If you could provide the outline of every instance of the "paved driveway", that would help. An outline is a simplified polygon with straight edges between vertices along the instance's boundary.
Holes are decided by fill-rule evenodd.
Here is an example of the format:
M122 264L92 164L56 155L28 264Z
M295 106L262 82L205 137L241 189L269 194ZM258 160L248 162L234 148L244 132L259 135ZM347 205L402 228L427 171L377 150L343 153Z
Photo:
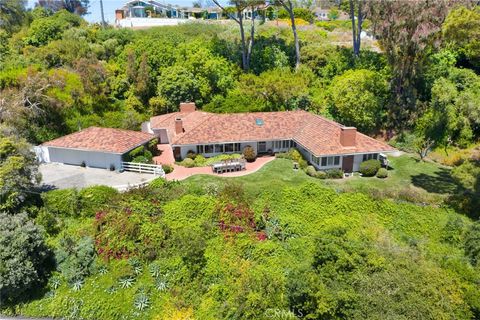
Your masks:
M42 175L42 185L46 188L56 188L60 189L71 188L82 188L94 185L105 185L114 187L120 190L124 190L131 186L135 186L150 181L156 177L152 174L143 174L131 172L125 172L121 173L104 169L90 168L84 168L79 166L67 165L56 163L40 164L40 172Z

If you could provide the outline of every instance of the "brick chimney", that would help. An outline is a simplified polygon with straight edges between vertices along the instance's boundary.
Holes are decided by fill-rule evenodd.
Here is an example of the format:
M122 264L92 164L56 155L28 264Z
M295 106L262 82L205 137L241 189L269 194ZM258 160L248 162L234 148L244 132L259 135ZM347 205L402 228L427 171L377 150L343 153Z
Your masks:
M178 134L182 133L184 132L183 123L182 119L180 118L176 118L175 121L175 133Z
M184 103L180 103L180 107L179 108L181 113L187 113L196 111L196 106L194 102L182 102Z
M341 130L340 138L340 142L343 147L354 147L356 144L356 137L357 129L354 127L342 127Z

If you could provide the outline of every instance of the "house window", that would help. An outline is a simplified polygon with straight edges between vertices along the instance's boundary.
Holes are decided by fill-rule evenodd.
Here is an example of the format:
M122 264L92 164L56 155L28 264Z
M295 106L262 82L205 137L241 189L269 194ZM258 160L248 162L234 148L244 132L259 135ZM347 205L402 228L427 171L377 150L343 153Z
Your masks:
M340 156L333 156L331 157L322 157L321 160L321 165L322 167L331 166L338 166L340 163Z
M284 149L288 149L290 146L290 141L288 140L283 140L282 142L282 146Z
M363 161L365 161L373 159L378 159L378 154L376 153L374 154L364 154L363 157Z
M240 152L241 147L240 149L240 143L234 143L234 152Z
M261 141L259 142L258 143L258 152L265 152L266 150L266 143L265 141Z
M204 148L205 153L214 153L214 145L205 145Z
M203 154L204 152L204 146L202 145L197 145L197 154Z
M224 145L222 144L216 144L215 147L215 153L223 153L224 147Z
M234 144L230 143L229 144L225 144L225 151L226 153L230 153L234 151Z
M281 149L282 141L274 141L274 148L277 149Z

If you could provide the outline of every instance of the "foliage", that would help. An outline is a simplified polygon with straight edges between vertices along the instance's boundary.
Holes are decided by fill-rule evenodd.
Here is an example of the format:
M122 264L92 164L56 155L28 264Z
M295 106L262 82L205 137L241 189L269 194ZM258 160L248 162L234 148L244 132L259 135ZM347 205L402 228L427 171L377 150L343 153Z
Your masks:
M302 8L298 7L299 8L294 8L294 14L296 19L302 19L309 22L310 24L314 22L315 17L312 11L306 8ZM283 8L279 10L277 14L278 18L283 19L289 19L289 13Z
M344 174L343 170L337 168L333 168L326 171L326 174L327 178L334 179L342 179L344 175Z
M427 54L434 44L434 38L441 28L443 22L454 2L450 3L445 1L433 2L425 0L404 3L393 1L384 0L375 2L369 2L369 17L375 26L374 31L375 35L380 38L381 46L385 51L388 62L392 68L393 78L391 82L391 99L389 114L390 122L398 127L405 128L409 126L415 109L416 100L419 94L418 90L415 90L418 79L417 75Z
M79 239L75 239L68 236L60 238L58 247L55 253L55 257L58 270L69 284L73 285L79 281L83 281L88 276L93 273L95 265L94 263L96 254L93 239L89 237L83 237Z
M360 164L359 171L362 175L362 176L371 177L376 175L378 171L381 167L381 164L379 160L372 159L370 160L364 161Z
M388 170L385 168L381 168L377 171L376 176L376 177L381 178L383 179L388 177Z
M288 151L289 152L283 153L277 153L275 156L278 158L283 158L292 160L297 163L298 163L300 168L302 169L306 169L308 165L308 163L304 158L302 154L297 150L298 149L293 148Z
M32 195L29 192L39 180L38 165L34 153L30 150L31 146L24 140L11 136L6 135L0 132L0 210L10 212L18 212L23 205L27 204Z
M93 217L97 211L101 210L102 206L109 203L118 195L118 191L111 187L99 185L85 188L79 191L78 195L80 199L81 214L82 216Z
M187 168L191 168L195 167L195 161L193 159L189 158L186 158L179 163L180 165L185 167Z
M480 224L478 221L472 224L470 228L467 232L465 238L465 251L466 255L470 260L473 265L478 265L480 262Z
M168 174L174 171L174 167L172 165L164 164L162 166L163 171L164 169L165 174Z
M95 237L95 246L98 254L106 259L116 259L127 258L131 256L137 256L141 259L146 259L153 260L157 254L155 248L161 245L165 236L165 231L162 224L155 215L153 211L148 214L141 212L137 212L136 208L126 207L123 209L109 209L97 212L95 218L95 226L96 230ZM155 210L158 204L151 203L147 202L145 210Z
M255 161L257 156L255 150L250 146L246 146L243 150L242 155L243 153L243 157L249 162L251 162Z
M375 129L380 128L385 118L386 113L384 107L388 99L387 88L387 83L381 74L373 71L360 69L361 70L350 70L341 75L334 78L329 90L329 96L330 112L343 124L356 127L363 132L371 132Z
M445 42L445 46L454 50L462 56L472 65L478 69L480 66L480 35L479 31L480 27L480 12L477 6L470 9L463 6L454 9L450 12L442 26L442 34Z
M80 201L79 196L77 190L73 189L61 189L59 190L54 190L46 192L41 195L44 204L44 208L49 212L57 216L64 217L75 216L79 216L81 210L80 205Z
M4 302L9 303L20 299L24 299L44 285L51 269L51 255L42 235L42 229L38 227L23 213L12 215L1 213L0 218L1 222L0 227L0 294Z

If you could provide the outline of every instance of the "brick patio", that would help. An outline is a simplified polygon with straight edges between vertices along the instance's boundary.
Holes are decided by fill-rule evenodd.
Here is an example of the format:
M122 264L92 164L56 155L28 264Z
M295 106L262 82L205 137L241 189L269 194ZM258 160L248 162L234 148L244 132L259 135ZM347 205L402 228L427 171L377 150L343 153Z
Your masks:
M256 161L251 163L249 162L246 163L246 169L241 171L219 174L213 173L211 167L200 167L188 168L174 164L174 171L171 173L166 175L166 180L183 180L189 177L194 175L201 174L213 175L221 177L235 177L247 175L255 172L265 165L267 163L275 159L275 156L264 156L256 159Z

